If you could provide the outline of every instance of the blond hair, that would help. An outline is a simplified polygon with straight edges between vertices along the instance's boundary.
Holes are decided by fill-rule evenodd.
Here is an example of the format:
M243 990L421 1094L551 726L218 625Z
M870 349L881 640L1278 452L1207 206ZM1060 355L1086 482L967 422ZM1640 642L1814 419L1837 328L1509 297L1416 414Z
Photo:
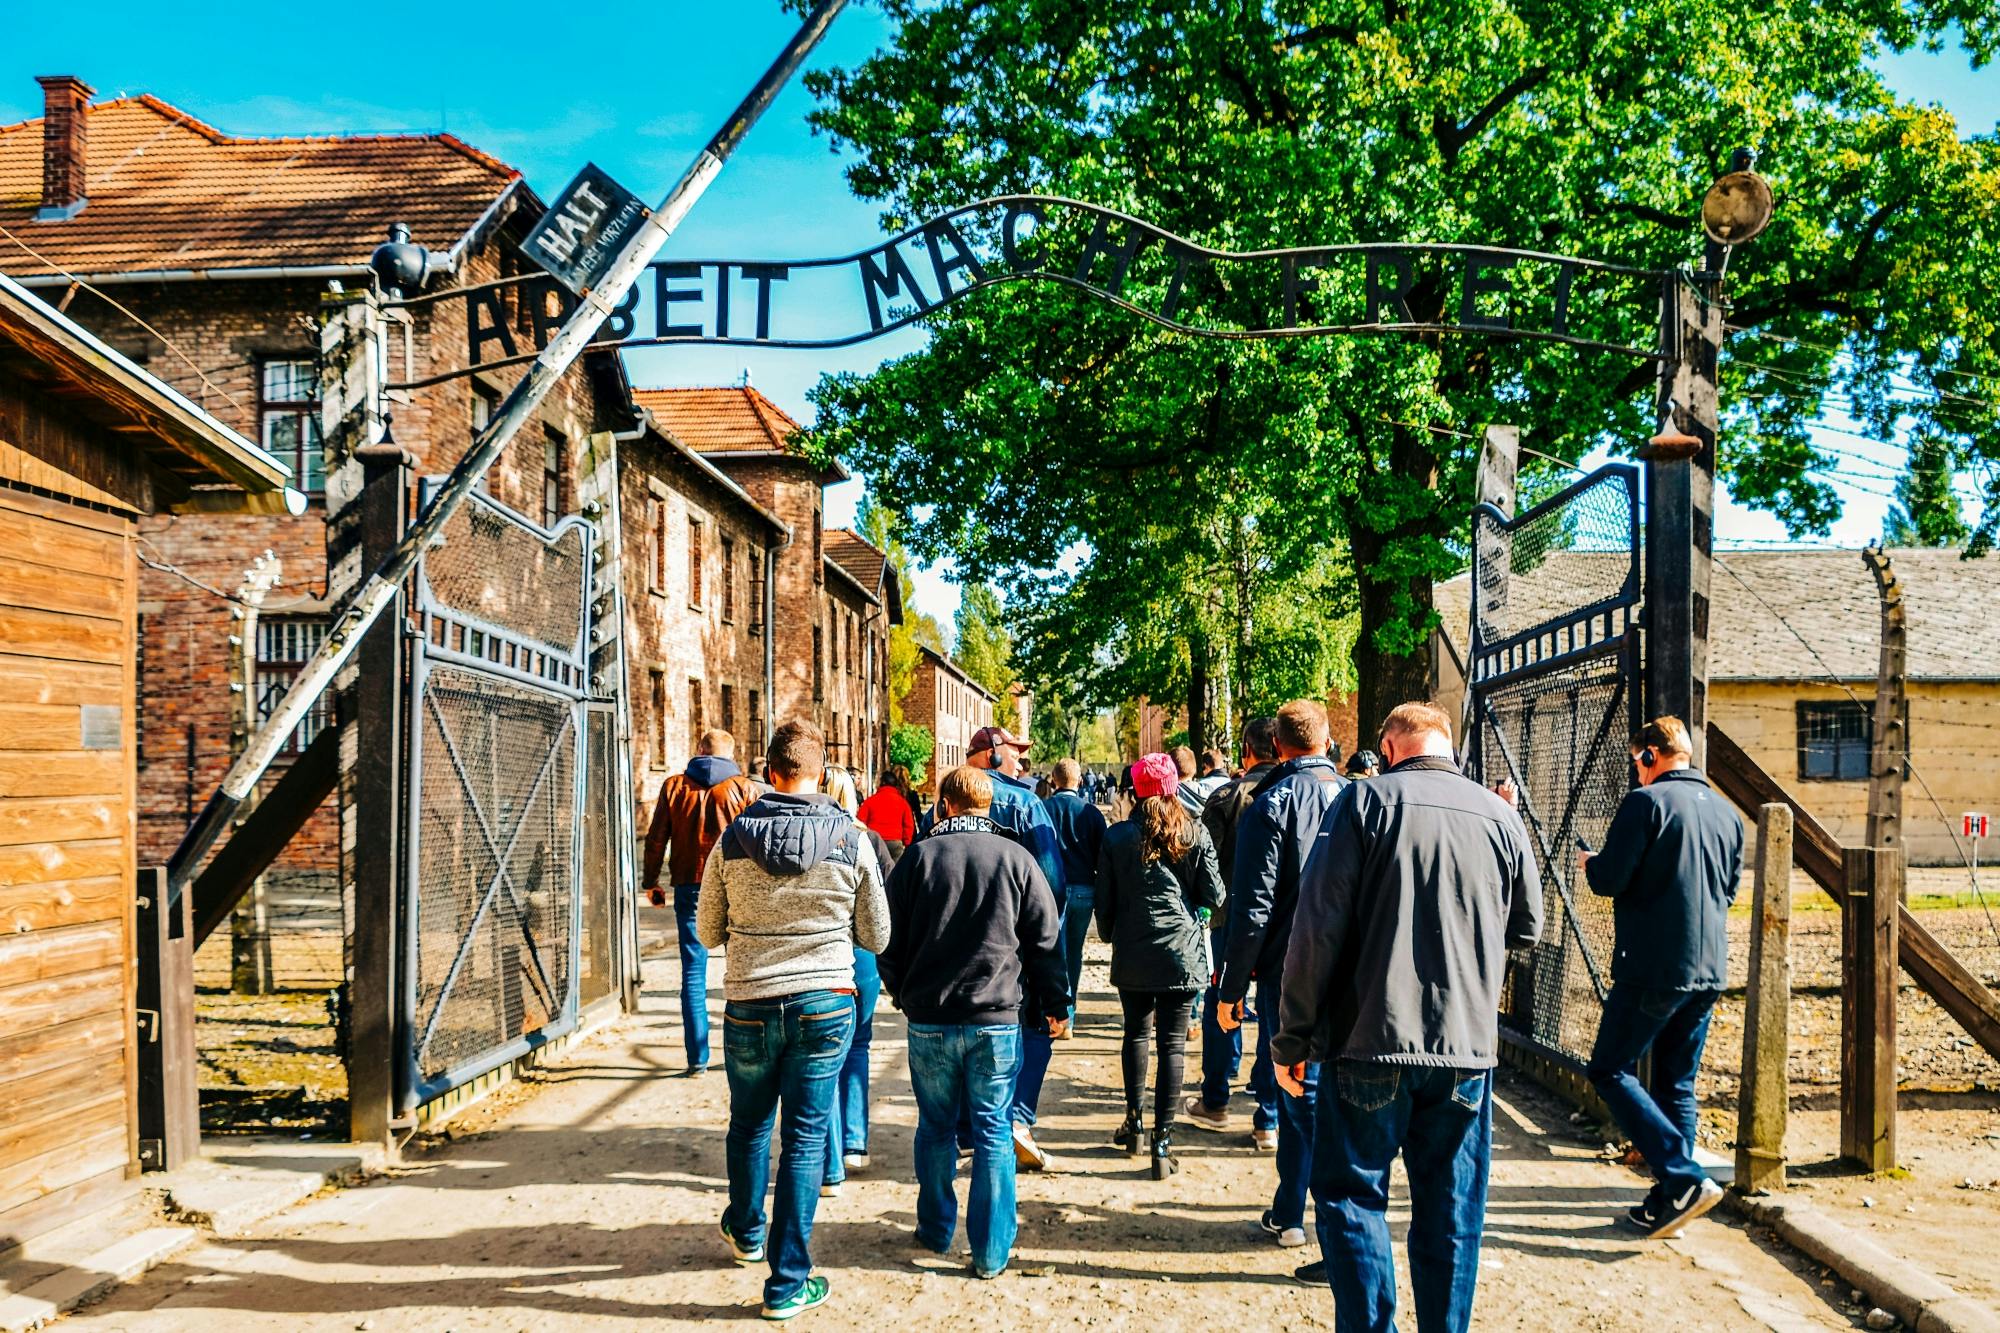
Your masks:
M1452 738L1452 725L1449 717L1443 710L1428 702L1412 701L1396 706L1383 721L1380 734L1385 737L1395 735L1417 735L1433 732L1440 734L1448 741Z
M1685 758L1692 758L1692 741L1687 726L1677 717L1669 715L1656 718L1646 724L1632 739L1630 748L1633 753L1649 748L1662 756Z
M939 783L939 802L955 813L967 813L990 809L993 798L993 780L986 771L969 765L959 765L946 774Z

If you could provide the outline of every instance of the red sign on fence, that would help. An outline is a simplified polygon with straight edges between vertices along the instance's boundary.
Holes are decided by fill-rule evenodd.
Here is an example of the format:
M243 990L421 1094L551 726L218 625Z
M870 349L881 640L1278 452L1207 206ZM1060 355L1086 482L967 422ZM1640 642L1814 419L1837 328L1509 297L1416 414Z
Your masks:
M1963 816L1963 836L1969 839L1983 839L1989 836L1991 819L1987 813L1967 812Z

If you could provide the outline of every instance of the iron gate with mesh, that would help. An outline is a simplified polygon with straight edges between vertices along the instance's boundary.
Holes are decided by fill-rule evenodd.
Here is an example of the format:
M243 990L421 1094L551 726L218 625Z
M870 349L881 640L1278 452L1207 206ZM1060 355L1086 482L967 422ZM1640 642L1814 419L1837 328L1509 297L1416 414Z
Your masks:
M590 525L573 516L547 531L484 495L473 495L422 559L415 583L415 647L412 664L401 1029L405 1056L398 1097L405 1112L552 1039L577 1022L583 897L585 750L588 667L586 636Z
M1489 504L1474 511L1472 544L1469 763L1471 774L1487 784L1510 779L1541 871L1545 894L1543 939L1511 965L1502 1001L1502 1025L1511 1037L1572 1066L1587 1057L1610 980L1612 926L1610 902L1593 897L1574 868L1577 843L1598 847L1631 781L1627 745L1638 706L1640 574L1638 472L1632 465L1610 463L1511 520Z

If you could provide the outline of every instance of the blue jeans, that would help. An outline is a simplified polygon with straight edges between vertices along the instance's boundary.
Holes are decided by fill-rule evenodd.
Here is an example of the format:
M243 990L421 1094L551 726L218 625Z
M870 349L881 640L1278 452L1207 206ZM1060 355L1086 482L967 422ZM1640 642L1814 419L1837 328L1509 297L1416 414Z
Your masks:
M763 1291L767 1305L784 1301L796 1293L812 1270L809 1245L822 1177L837 1080L854 1028L854 1003L850 996L823 990L750 1001L731 1001L724 1007L725 1058L730 1096L730 1120L725 1142L730 1198L724 1218L732 1234L746 1247L765 1241L771 1273ZM770 1169L770 1135L782 1104L780 1164L767 1237L764 1204Z
M826 1182L833 1183L845 1180L842 1154L867 1154L869 1142L869 1085L872 1044L872 1024L881 989L876 955L856 946L854 956L856 1024L851 1044L839 1075L827 1145Z
M1062 919L1062 927L1067 973L1072 1000L1068 1016L1074 1021L1085 948L1094 908L1094 884L1072 883L1066 887Z
M1315 1124L1320 1065L1310 1062L1305 1066L1304 1095L1295 1097L1272 1084L1278 1136L1276 1163L1278 1182L1271 1204L1272 1221L1281 1228L1302 1227L1310 1176L1315 1158ZM1257 987L1259 1061L1270 1061L1269 1036L1279 1013L1279 986L1259 980ZM1260 1098L1260 1119L1264 1104Z
M970 1117L974 1146L966 1224L974 1265L981 1273L998 1273L1006 1265L1017 1230L1015 1182L1016 1167L1009 1120L1009 1105L1021 1063L1022 1029L1018 1024L976 1025L932 1025L908 1024L909 1062L918 1115L915 1143L915 1168L919 1186L916 1233L918 1242L937 1252L948 1253L956 1230L957 1208L954 1183L957 1161L956 1127L962 1116Z
M1714 1004L1721 993L1716 990L1651 990L1615 983L1605 1001L1596 1041L1585 1070L1593 1086L1647 1162L1661 1188L1676 1195L1706 1177L1693 1158L1696 1130L1695 1081ZM1650 1047L1652 1054L1650 1088L1639 1083L1637 1064Z
M1032 1126L1036 1123L1039 1100L1052 1055L1053 1041L1047 1030L1046 1020L1038 1019L1032 1024L1021 1024L1021 1057L1010 1109L1010 1120Z
M1318 1149L1311 1168L1318 1234L1335 1300L1335 1326L1339 1333L1383 1333L1394 1328L1395 1273L1387 1215L1391 1168L1399 1152L1404 1159L1412 1215L1406 1244L1418 1327L1425 1332L1461 1333L1469 1327L1475 1292L1491 1152L1492 1071L1341 1061L1333 1066L1334 1086L1318 1105Z
M710 1062L710 1027L707 1009L706 983L708 952L696 936L696 919L699 884L673 886L672 897L678 938L681 980L681 1000L684 1047L690 1069L705 1068Z

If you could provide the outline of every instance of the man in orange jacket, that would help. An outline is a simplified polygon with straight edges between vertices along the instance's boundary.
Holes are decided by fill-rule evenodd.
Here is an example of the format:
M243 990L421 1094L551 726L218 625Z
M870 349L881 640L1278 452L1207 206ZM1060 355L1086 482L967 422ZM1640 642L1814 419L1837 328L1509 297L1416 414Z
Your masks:
M682 774L671 776L661 786L645 845L641 880L654 906L664 906L667 900L659 884L663 860L672 886L681 969L683 1035L690 1073L705 1073L710 1054L706 990L707 951L697 938L695 925L700 885L707 857L727 827L757 796L756 788L733 762L734 739L726 730L712 729L701 735L698 754Z

